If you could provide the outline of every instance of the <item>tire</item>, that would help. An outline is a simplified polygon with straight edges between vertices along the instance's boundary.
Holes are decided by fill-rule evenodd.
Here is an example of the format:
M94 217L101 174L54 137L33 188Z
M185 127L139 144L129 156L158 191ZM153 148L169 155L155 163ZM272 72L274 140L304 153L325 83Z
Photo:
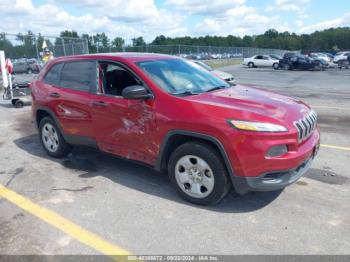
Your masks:
M30 68L27 69L27 74L32 74L33 72L34 71Z
M20 108L24 107L24 102L22 100L18 99L19 100L16 100L12 102L15 108Z
M253 62L249 62L248 65L249 69L250 68L256 67L255 66Z
M65 157L71 150L71 146L65 141L56 124L54 120L50 117L44 117L40 122L39 126L40 138L43 147L48 155L52 157L58 158ZM50 143L51 141L51 145L50 147Z
M279 64L278 63L274 63L272 67L276 70L280 69L279 68Z
M172 154L169 159L168 168L169 177L178 192L183 198L192 203L200 205L213 205L219 202L228 192L231 184L224 164L221 157L213 147L205 143L197 142L188 142L178 147Z

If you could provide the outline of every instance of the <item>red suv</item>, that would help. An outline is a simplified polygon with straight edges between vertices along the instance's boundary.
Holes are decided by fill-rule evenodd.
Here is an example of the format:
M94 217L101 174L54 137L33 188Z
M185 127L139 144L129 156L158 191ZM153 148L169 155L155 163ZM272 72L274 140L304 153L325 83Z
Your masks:
M233 86L195 64L179 58L166 55L123 53L121 54L104 54L63 57L50 61L32 84L33 114L40 132L42 144L47 153L53 157L63 157L68 154L72 145L87 145L120 157L145 163L160 171L167 171L178 192L186 199L197 204L214 204L224 197L232 185L235 191L241 195L249 191L268 191L281 189L299 179L309 168L319 146L320 135L317 125L317 115L310 107L298 100L255 88L237 85Z

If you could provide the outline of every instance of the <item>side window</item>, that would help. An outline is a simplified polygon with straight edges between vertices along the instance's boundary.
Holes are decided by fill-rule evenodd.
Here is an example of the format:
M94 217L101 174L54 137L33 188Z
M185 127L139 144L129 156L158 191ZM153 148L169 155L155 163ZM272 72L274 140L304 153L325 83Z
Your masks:
M89 91L96 86L96 71L95 62L91 61L80 61L78 62L69 62L65 63L61 71L60 81L59 85L63 87L75 90L84 91L88 92Z
M256 59L262 59L264 58L260 55L259 55L254 58Z
M103 94L117 96L122 96L123 89L129 86L136 85L142 85L141 81L136 78L128 71L122 67L116 64L105 62L101 62L98 66L98 73L99 77L98 86L98 93Z
M57 64L53 66L52 66L48 73L46 74L44 78L44 82L51 85L58 85L59 83L59 78L61 70L61 69L63 65L62 63L58 64Z

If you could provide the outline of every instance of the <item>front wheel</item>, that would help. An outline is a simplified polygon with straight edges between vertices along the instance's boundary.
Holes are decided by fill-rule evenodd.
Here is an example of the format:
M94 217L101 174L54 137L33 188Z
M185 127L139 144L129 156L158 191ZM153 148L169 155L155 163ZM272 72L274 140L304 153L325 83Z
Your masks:
M170 179L181 196L190 202L201 205L208 205L215 204L223 198L229 190L230 184L226 169L220 156L213 147L204 143L196 142L190 142L180 146L174 151L169 160L168 170Z
M279 69L279 64L278 63L274 63L273 66L274 69L277 70Z
M19 99L14 99L16 100L12 101L12 105L13 104L15 108L20 108L24 107L24 102L23 101Z
M67 144L59 130L56 124L51 117L44 117L40 122L39 128L40 134L41 142L47 154L53 157L58 158L66 156L70 151L72 147L68 144Z

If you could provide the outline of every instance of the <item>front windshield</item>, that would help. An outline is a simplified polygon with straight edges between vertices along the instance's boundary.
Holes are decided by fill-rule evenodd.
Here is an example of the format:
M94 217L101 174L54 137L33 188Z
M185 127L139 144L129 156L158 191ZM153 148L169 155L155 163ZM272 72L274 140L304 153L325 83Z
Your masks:
M197 61L193 62L199 65L205 69L209 71L213 71L213 68L206 64L206 63L199 61Z
M195 63L190 62L180 59L166 59L162 60L155 60L138 62L137 65L157 84L164 90L173 95L192 95L211 91L217 89L231 87L228 83L215 76Z

